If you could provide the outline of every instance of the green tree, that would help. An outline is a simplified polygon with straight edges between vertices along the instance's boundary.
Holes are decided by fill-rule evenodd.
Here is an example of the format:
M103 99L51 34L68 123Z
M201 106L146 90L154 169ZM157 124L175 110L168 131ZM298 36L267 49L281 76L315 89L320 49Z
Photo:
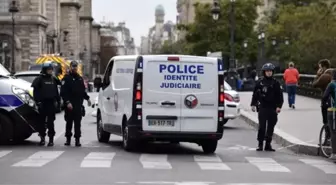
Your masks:
M318 60L325 58L331 59L332 63L335 64L336 58L336 54L333 49L336 48L335 36L336 34L336 24L335 7L333 3L324 3L320 1L318 2L314 2L306 6L298 6L294 4L288 4L283 6L279 6L276 11L277 21L269 21L269 23L266 27L268 38L275 37L283 41L283 38L289 37L291 42L289 46L285 46L283 43L278 46L276 52L272 51L275 48L268 47L272 57L276 58L283 62L283 66L285 61L290 60L295 62L301 70L311 73L315 72L314 65L316 65Z
M220 11L221 9L219 20L215 21L213 19L211 13L212 4L203 4L195 3L195 14L196 14L194 23L189 25L179 25L178 28L186 31L186 41L189 54L204 56L209 51L213 52L218 51L222 51L224 56L229 56L230 50L230 22L229 18L230 6L230 1L226 0L220 0ZM235 44L236 58L241 60L246 52L248 57L255 58L256 50L256 40L255 42L256 35L254 32L255 21L258 17L257 8L260 4L258 0L246 0L242 1L235 1ZM250 47L247 51L243 51L243 46L244 40L249 40Z
M176 42L166 41L164 43L160 49L159 53L157 54L189 54L188 50L188 46L185 40L180 40Z

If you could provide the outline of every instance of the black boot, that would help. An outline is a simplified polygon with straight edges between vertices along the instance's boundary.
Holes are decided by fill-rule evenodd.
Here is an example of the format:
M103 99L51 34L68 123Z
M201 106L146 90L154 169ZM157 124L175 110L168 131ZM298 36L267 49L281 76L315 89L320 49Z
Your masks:
M275 152L276 150L272 148L271 143L269 142L267 142L265 146L265 151L268 151Z
M79 147L81 146L80 139L81 138L76 138L75 143L76 146Z
M54 137L49 137L49 141L48 145L49 147L54 146Z
M259 142L258 145L258 149L257 147L256 151L263 151L263 142Z
M40 137L40 141L39 145L42 146L46 145L45 144L45 137Z
M71 137L67 137L66 140L65 144L63 145L67 146L70 146L71 144Z

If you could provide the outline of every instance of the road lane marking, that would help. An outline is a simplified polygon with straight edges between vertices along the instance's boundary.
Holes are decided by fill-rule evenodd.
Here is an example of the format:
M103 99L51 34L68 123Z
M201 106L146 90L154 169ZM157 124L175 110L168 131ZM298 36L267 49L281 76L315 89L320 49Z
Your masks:
M17 163L14 164L13 167L41 167L54 160L64 153L64 151L40 151L35 153L26 159Z
M281 165L274 160L270 158L266 158L252 157L245 157L248 161L250 163L257 167L260 171L267 172L292 172L289 169Z
M85 168L107 168L111 167L112 161L116 153L112 152L91 152L86 156L82 162L80 167Z
M171 164L167 161L168 156L163 154L164 155L156 154L141 154L140 159L139 159L144 169L172 169L172 168Z
M300 161L306 164L314 167L319 169L320 170L321 170L327 174L336 174L336 165L330 162L324 161L325 160L311 159L300 159Z
M195 155L194 158L194 160L198 165L201 169L202 170L231 170L231 168L229 166L222 162L222 161L219 157L215 155L213 156L209 156Z
M0 151L0 158L1 158L7 155L13 151L6 150L2 150L4 151Z
M230 183L226 184L220 184L223 185L301 185L299 184L285 183ZM305 184L300 184L303 185Z

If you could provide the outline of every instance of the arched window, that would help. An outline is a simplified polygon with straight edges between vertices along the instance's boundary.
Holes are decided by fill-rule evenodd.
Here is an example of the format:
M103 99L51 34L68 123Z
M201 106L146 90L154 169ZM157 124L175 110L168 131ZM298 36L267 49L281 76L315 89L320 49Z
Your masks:
M0 0L0 13L8 13L9 12L9 8L10 0Z

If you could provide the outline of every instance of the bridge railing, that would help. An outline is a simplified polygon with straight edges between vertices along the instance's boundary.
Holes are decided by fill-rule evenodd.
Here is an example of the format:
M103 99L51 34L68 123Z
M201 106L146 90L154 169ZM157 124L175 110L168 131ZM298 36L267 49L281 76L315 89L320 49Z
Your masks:
M321 90L317 88L313 88L312 85L313 81L316 76L317 75L305 74L300 74L300 79L298 84L297 93L297 94L313 98L321 99L322 94ZM278 80L280 81L284 88L285 91L285 85L283 78L283 74L275 74L274 77Z

